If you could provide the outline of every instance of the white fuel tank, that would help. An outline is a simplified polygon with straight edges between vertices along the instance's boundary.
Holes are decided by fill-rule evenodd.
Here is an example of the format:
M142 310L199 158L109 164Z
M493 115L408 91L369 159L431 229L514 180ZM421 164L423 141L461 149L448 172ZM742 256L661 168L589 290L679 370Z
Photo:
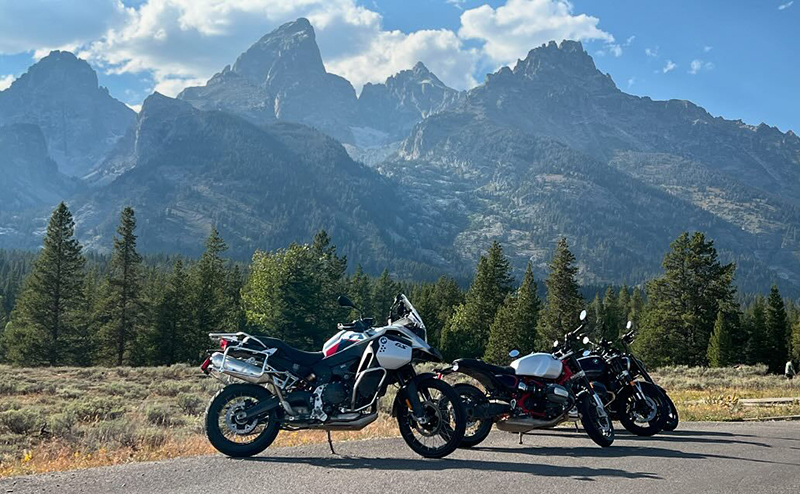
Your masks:
M391 340L383 336L379 340L379 348L376 354L378 362L383 368L391 370L398 369L412 361L412 347L399 342Z
M514 368L517 375L531 376L549 379L556 379L561 375L563 366L562 362L551 355L547 353L533 353L520 358L511 363L511 367Z

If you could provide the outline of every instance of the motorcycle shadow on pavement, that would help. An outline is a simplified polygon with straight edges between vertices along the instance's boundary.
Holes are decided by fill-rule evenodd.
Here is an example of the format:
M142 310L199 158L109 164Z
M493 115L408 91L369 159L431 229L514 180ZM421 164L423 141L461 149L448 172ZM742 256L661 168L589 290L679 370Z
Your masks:
M633 472L612 468L595 468L583 466L576 467L518 462L493 461L484 459L476 460L468 460L449 457L441 460L435 460L400 458L384 458L345 456L336 455L328 457L284 457L270 456L243 458L232 461L251 461L269 463L305 464L321 468L355 470L420 471L435 471L459 469L474 471L488 471L500 473L520 473L546 477L568 477L577 480L591 481L600 477L612 477L630 479L653 479L658 480L662 478L652 473L640 472ZM510 450L519 453L521 450Z
M757 441L743 440L738 438L755 438L758 436L740 434L724 433L712 431L706 431L692 430L682 431L662 432L653 436L645 437L637 436L624 430L615 430L617 440L645 441L685 443L730 444L736 444L771 448L771 445ZM525 436L533 438L539 435L554 437L569 437L574 438L579 436L584 431L559 430L554 429L538 431ZM784 439L794 440L794 438L786 438Z

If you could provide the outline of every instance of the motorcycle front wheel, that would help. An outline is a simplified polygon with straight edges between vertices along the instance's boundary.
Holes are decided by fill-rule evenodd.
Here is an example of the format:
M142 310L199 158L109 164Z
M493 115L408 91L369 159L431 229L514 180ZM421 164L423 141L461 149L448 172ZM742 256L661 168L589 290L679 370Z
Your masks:
M433 378L429 378L416 383L418 398L422 406L423 416L418 420L408 406L406 401L408 389L401 391L397 396L397 416L398 424L401 435L410 448L418 454L427 458L442 458L453 452L460 444L464 436L466 421L464 410L458 393L446 382Z
M656 387L647 383L639 383L644 397L644 401L637 400L634 392L634 388L628 387L618 397L618 413L620 422L627 431L639 436L651 436L661 431L668 417L668 408L664 400L664 394Z
M275 439L280 429L280 421L278 409L273 409L265 416L255 418L248 421L241 418L241 412L261 401L272 399L272 394L263 387L252 384L232 384L220 390L211 400L205 414L205 430L208 438L214 448L226 455L232 457L247 457L255 455L266 449Z
M602 405L602 401L598 404L593 395L589 393L585 393L580 398L578 404L578 410L583 427L586 432L595 443L602 447L608 447L613 443L615 435L612 420Z
M473 417L475 407L489 403L486 395L478 388L469 384L461 383L453 387L460 397L465 410L466 418L466 426L464 436L459 446L461 448L470 448L476 446L486 439L491 431L493 423L491 419L476 420Z

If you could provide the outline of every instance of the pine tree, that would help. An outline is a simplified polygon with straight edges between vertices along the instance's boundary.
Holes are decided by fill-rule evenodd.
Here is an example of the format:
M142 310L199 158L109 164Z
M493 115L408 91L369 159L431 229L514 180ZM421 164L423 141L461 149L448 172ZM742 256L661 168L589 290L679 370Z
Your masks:
M455 308L464 302L464 293L455 280L447 276L442 276L433 284L423 284L416 286L412 293L412 302L419 312L427 327L428 343L435 348L440 348L442 331L454 312Z
M647 283L648 306L640 335L636 342L636 348L650 365L681 364L694 366L707 364L708 344L713 330L717 312L723 311L730 322L738 318L738 310L734 301L735 288L733 284L735 264L722 265L717 258L717 253L712 241L707 241L702 233L697 232L690 236L687 232L681 235L671 244L671 251L663 258L664 275Z
M746 335L746 342L744 346L743 357L743 361L750 365L762 363L766 363L768 359L766 344L766 301L759 295L750 307L745 315L744 327Z
M395 298L399 291L399 285L391 279L388 268L383 270L380 276L373 284L372 305L377 322L383 324L386 320L390 308Z
M579 314L585 304L579 290L579 285L576 278L578 271L574 255L570 251L566 239L560 238L552 260L549 267L550 272L546 281L547 293L543 314L539 323L539 332L544 341L540 344L547 349L553 340L560 339L567 333L575 329L579 323Z
M487 361L499 364L508 362L508 353L512 350L517 349L523 354L534 352L539 339L537 329L538 318L542 303L537 294L537 285L534 279L530 262L529 261L520 286L514 294L506 298L505 302L498 311L489 331L489 337L484 357Z
M192 330L192 315L189 300L190 279L180 259L175 262L164 291L155 306L154 357L155 363L162 365L169 365L179 362L192 362L196 357L193 351L195 335Z
M189 346L189 352L196 360L208 345L208 333L224 331L232 329L227 326L228 320L229 302L226 296L226 262L221 255L227 250L227 246L216 228L213 228L206 242L204 252L193 271L193 298L192 302L194 333Z
M361 311L365 317L373 317L372 300L372 289L369 277L363 271L361 264L358 264L354 273L348 281L347 295ZM355 317L358 314L351 314L351 317Z
M631 308L631 297L629 289L627 285L623 285L619 291L616 303L621 325L623 327L628 320L630 320ZM622 331L622 328L618 328L618 333Z
M766 353L768 356L767 364L770 372L775 373L782 373L784 370L784 365L788 358L787 341L789 334L789 329L786 312L783 300L778 289L777 285L773 285L770 292L767 303L765 331L765 338Z
M85 259L82 254L80 245L74 237L74 220L66 205L62 202L54 211L48 225L42 248L26 281L12 317L12 324L4 333L5 341L13 341L13 345L6 345L8 359L15 364L28 366L42 364L53 366L74 363L74 356L70 352L79 342L75 341L76 331L81 315L80 310L82 306Z
M605 316L605 312L603 302L600 298L599 293L596 293L595 296L589 304L587 308L587 322L591 330L598 330L606 329L603 327Z
M624 316L621 313L618 303L618 296L614 291L613 287L609 286L605 293L603 301L603 338L611 340L616 340L620 329L624 327L625 322L622 320Z
M465 302L457 307L442 331L441 350L448 358L461 357L479 357L484 355L489 336L489 327L494 320L498 310L512 290L512 281L510 265L499 243L495 241L489 249L479 260L474 280L465 298Z
M737 350L735 346L734 337L730 323L726 320L728 316L724 312L718 311L714 327L707 351L708 362L711 367L724 367L732 365L736 363L736 354Z
M638 287L634 287L631 297L630 303L630 307L628 311L628 320L631 320L635 328L638 328L642 321L646 305L641 291Z
M791 353L792 359L796 361L800 361L800 319L795 322L792 328L791 343Z
M132 344L137 340L137 331L144 315L144 309L141 297L141 258L136 249L136 221L133 208L127 207L122 210L121 218L114 241L114 249L110 264L110 271L108 281L108 292L106 296L105 305L108 316L106 322L101 330L104 349L114 363L119 366L129 362L129 354Z

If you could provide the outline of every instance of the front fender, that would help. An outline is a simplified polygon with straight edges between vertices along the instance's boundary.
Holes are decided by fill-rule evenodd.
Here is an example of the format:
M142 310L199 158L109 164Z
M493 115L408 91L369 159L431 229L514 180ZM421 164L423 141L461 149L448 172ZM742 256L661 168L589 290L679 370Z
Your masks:
M402 387L398 392L394 400L391 412L391 417L397 417L397 414L399 406L406 406L405 402L406 394L406 387ZM428 372L426 373L419 374L412 379L412 380L416 385L428 379L438 379L437 375L433 373Z

